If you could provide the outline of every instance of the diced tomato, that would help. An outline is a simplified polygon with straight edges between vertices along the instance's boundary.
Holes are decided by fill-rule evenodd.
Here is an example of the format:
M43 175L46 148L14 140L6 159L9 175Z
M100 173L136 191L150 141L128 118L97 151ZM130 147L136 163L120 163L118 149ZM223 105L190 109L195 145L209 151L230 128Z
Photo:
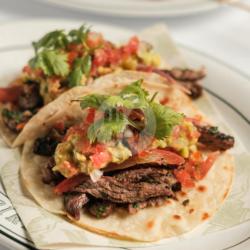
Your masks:
M22 91L22 86L14 85L13 86L2 88L0 88L0 102L4 103L7 102L16 102Z
M181 170L176 170L175 169L174 174L177 180L181 183L183 187L190 188L194 187L195 185L195 184L189 173L184 169L179 169Z
M94 122L95 118L96 110L93 108L89 108L88 111L88 115L87 113L86 120L85 121L87 125L89 125Z
M139 71L148 72L153 72L153 67L152 66L142 65L144 64L139 64L136 69Z
M196 151L191 154L190 159L194 161L195 162L201 162L202 160L202 153L200 151Z
M158 149L153 149L145 151L144 151L139 154L138 157L141 158L150 157L152 158L152 162L155 162L159 164L179 165L181 165L185 162L184 158L176 153L173 152L168 150Z
M67 45L67 49L70 51L78 51L78 52L82 51L83 47L83 45L78 43L71 43Z
M93 164L94 168L99 169L106 166L110 161L111 163L112 158L111 154L106 150L102 151L101 151L94 154L90 156L90 158Z
M163 105L165 105L169 102L169 98L168 97L164 97L161 101L160 99L160 103Z
M138 37L134 36L135 37L131 37L128 43L122 47L122 51L125 56L130 56L128 55L136 54L137 51L139 47L139 41Z
M188 121L192 122L194 125L200 125L202 121L202 116L200 115L196 115L193 117L185 117L185 120Z
M21 122L23 123L19 123L16 127L17 131L21 131L23 129L26 124L26 122Z
M60 131L64 131L65 127L65 125L64 121L59 121L55 123L53 127L58 130Z
M70 51L68 54L68 63L71 65L78 56L78 52L76 51Z
M24 66L22 71L25 73L30 74L32 73L32 70L30 66L29 65L25 65L27 66Z
M75 175L79 172L79 170L75 165L68 161L64 161L62 164L61 168L66 172L68 177L71 177Z
M93 65L98 67L99 66L104 66L108 61L107 55L104 49L96 49L94 53Z
M67 179L66 179L61 182L54 188L54 192L59 195L60 194L67 192L71 189L77 186L83 182L86 178L86 175L84 174L79 174Z
M219 152L212 152L214 153L210 153L205 161L201 163L199 167L197 169L195 173L194 179L195 178L196 180L200 180L204 178L207 174L210 169L213 165L219 155Z
M178 125L174 127L173 130L172 134L173 138L174 140L175 138L175 140L179 138L181 131L181 127Z
M28 65L26 65L25 67L24 65L23 72L24 73L25 73L29 75L33 75L32 74L38 77L44 76L43 75L43 70L39 68L33 69Z
M102 35L101 33L93 32L89 32L86 40L86 43L89 48L94 49L99 47L103 44L104 40Z

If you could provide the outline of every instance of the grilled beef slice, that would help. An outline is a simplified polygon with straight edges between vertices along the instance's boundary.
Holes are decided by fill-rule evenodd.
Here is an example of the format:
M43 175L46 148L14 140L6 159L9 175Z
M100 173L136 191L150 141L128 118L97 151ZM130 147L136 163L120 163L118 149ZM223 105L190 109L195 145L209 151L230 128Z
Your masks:
M176 80L182 85L189 91L189 95L192 99L196 99L202 95L202 91L203 91L202 87L199 82L199 80L203 79L206 75L206 73L204 69L196 70L186 69L174 68L170 70L162 70L165 74L169 74L170 76Z
M21 94L18 99L18 106L20 110L33 110L33 109L41 107L43 104L43 100L40 94L39 89L39 84L35 82L28 82L23 85L23 90Z
M197 126L198 130L200 133L199 141L203 146L204 144L205 148L213 151L218 151L216 150L224 151L234 146L234 137L225 134L219 131L217 127L209 126Z
M130 214L134 214L138 212L140 210L149 207L158 207L164 205L164 204L168 198L169 197L157 197L155 198L151 198L142 202L132 203L128 204L127 207L128 211Z
M50 157L48 161L47 167L46 165L44 169L43 167L41 170L42 175L42 179L43 183L52 185L56 185L63 180L64 177L58 172L55 172L52 170L55 165L55 162L54 157Z
M97 218L105 218L112 214L115 208L115 204L111 202L103 200L97 200L93 202L87 207L88 212L93 216Z
M64 205L66 210L71 216L77 220L81 219L80 218L80 211L82 208L89 200L86 194L82 193L78 193L80 194L76 194L66 195L64 198Z
M175 80L186 81L192 81L190 82L197 81L203 79L206 75L205 69L203 68L202 68L198 70L186 69L177 68L173 68L170 70L164 70L164 72L166 72L170 74Z
M4 123L11 131L15 133L19 133L22 129L22 126L19 127L18 125L22 123L26 123L32 116L33 114L29 111L24 111L24 112L11 108L6 108L2 110L2 118Z
M33 152L36 154L44 156L51 156L53 155L58 144L59 143L62 141L63 137L64 136L62 132L57 130L54 127L45 137L37 138L34 144Z
M86 194L90 199L92 198L117 204L122 205L133 203L143 202L149 199L159 197L170 197L175 198L175 193L177 190L176 188L178 183L172 173L163 167L139 167L141 168L123 170L113 174L109 176L105 176L101 177L98 181L94 183L90 178L86 178L86 180L80 185L70 190L69 194ZM70 208L75 203L70 200L72 199L67 199L67 203L65 206L66 211L70 213L73 217L76 212L72 213L72 208ZM92 208L92 215L94 212L97 208ZM181 188L179 184L178 192L180 188Z

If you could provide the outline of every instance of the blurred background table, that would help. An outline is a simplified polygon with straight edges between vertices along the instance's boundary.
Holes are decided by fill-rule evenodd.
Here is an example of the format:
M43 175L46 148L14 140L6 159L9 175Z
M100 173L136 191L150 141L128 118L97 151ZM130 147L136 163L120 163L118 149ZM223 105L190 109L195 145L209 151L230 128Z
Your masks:
M0 0L0 24L6 22L17 21L22 19L35 18L61 18L68 19L87 20L109 24L118 25L137 31L154 23L161 22L166 23L169 27L173 36L176 41L211 55L242 71L246 74L250 75L250 13L230 6L223 6L215 10L187 16L163 18L134 18L116 17L96 14L58 7L43 3L37 0ZM245 0L245 2L250 4L250 0Z

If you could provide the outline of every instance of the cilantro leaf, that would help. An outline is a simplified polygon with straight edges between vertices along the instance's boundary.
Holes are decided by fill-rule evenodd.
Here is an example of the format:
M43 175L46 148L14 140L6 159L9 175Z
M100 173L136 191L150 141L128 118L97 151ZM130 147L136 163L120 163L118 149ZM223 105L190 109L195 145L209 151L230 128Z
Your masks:
M95 109L99 108L107 97L106 95L94 94L89 95L85 96L80 99L80 105L82 109L84 109L88 107L91 108L97 108Z
M78 29L74 29L69 32L68 35L71 38L71 42L76 43L84 43L90 30L89 28L88 28L84 25L83 25Z
M174 126L179 124L182 122L184 115L176 112L172 109L170 108L154 102L153 101L150 105L150 106L152 109L155 117L156 125L155 137L158 139L162 139L165 137L169 136Z
M88 77L90 73L92 64L92 60L90 55L86 55L83 59L82 63L83 69L83 73Z
M121 91L120 96L124 97L124 98L128 97L132 95L136 95L140 100L146 100L149 94L146 90L142 88L142 84L143 80L141 79L128 85Z
M92 143L97 140L99 142L105 143L111 140L113 136L115 136L123 132L128 124L129 124L129 122L123 113L116 112L112 115L107 118L103 118L94 123L88 128L88 132L87 134L90 141Z
M82 75L83 77L82 66L82 58L76 58L74 62L73 69L70 73L69 76L69 87L72 87L81 85Z
M69 71L69 66L67 62L67 56L66 54L51 50L45 50L39 53L38 53L37 57L29 61L29 63L32 68L41 68L46 75L51 76L51 75L64 76L68 75Z
M59 48L65 48L68 43L68 39L64 31L62 30L57 30L50 32L45 35L40 39L36 42L33 42L32 44L34 48L36 53L41 49L51 49L53 50Z
M87 78L89 74L91 69L91 58L89 55L85 55L87 56L80 58L76 58L74 62L73 68L70 74L69 75L69 86L72 87L81 85L81 81L84 74L85 74Z

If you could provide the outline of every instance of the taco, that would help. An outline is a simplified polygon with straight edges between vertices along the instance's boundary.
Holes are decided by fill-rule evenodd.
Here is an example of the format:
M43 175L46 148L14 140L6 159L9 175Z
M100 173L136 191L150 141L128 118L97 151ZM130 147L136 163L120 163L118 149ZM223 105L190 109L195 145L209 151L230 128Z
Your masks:
M233 158L225 151L234 146L234 138L221 132L207 122L205 118L193 105L189 98L179 89L165 83L165 79L155 74L132 72L123 72L101 77L91 87L85 87L85 93L79 93L74 96L60 98L48 105L40 114L33 118L29 124L35 123L35 127L25 128L30 140L24 144L20 172L22 182L33 198L44 208L53 213L65 215L74 223L92 232L121 239L143 241L154 241L182 234L191 230L213 216L229 192L234 174ZM61 108L54 116L49 114L54 105L55 109Z
M44 106L55 99L63 93L77 86L85 86L93 83L94 79L112 72L122 70L134 70L150 72L154 72L167 78L169 82L176 83L177 81L186 86L186 92L192 97L197 97L201 95L201 86L196 83L206 75L203 69L196 71L188 69L159 69L162 64L160 56L155 53L151 45L142 41L137 36L131 37L127 44L117 45L107 40L99 33L91 31L86 26L82 26L78 29L74 29L68 32L61 30L57 30L50 32L37 41L32 43L34 50L34 56L23 69L21 76L13 82L8 87L0 89L0 101L1 105L0 126L0 130L5 141L10 145L32 117Z

